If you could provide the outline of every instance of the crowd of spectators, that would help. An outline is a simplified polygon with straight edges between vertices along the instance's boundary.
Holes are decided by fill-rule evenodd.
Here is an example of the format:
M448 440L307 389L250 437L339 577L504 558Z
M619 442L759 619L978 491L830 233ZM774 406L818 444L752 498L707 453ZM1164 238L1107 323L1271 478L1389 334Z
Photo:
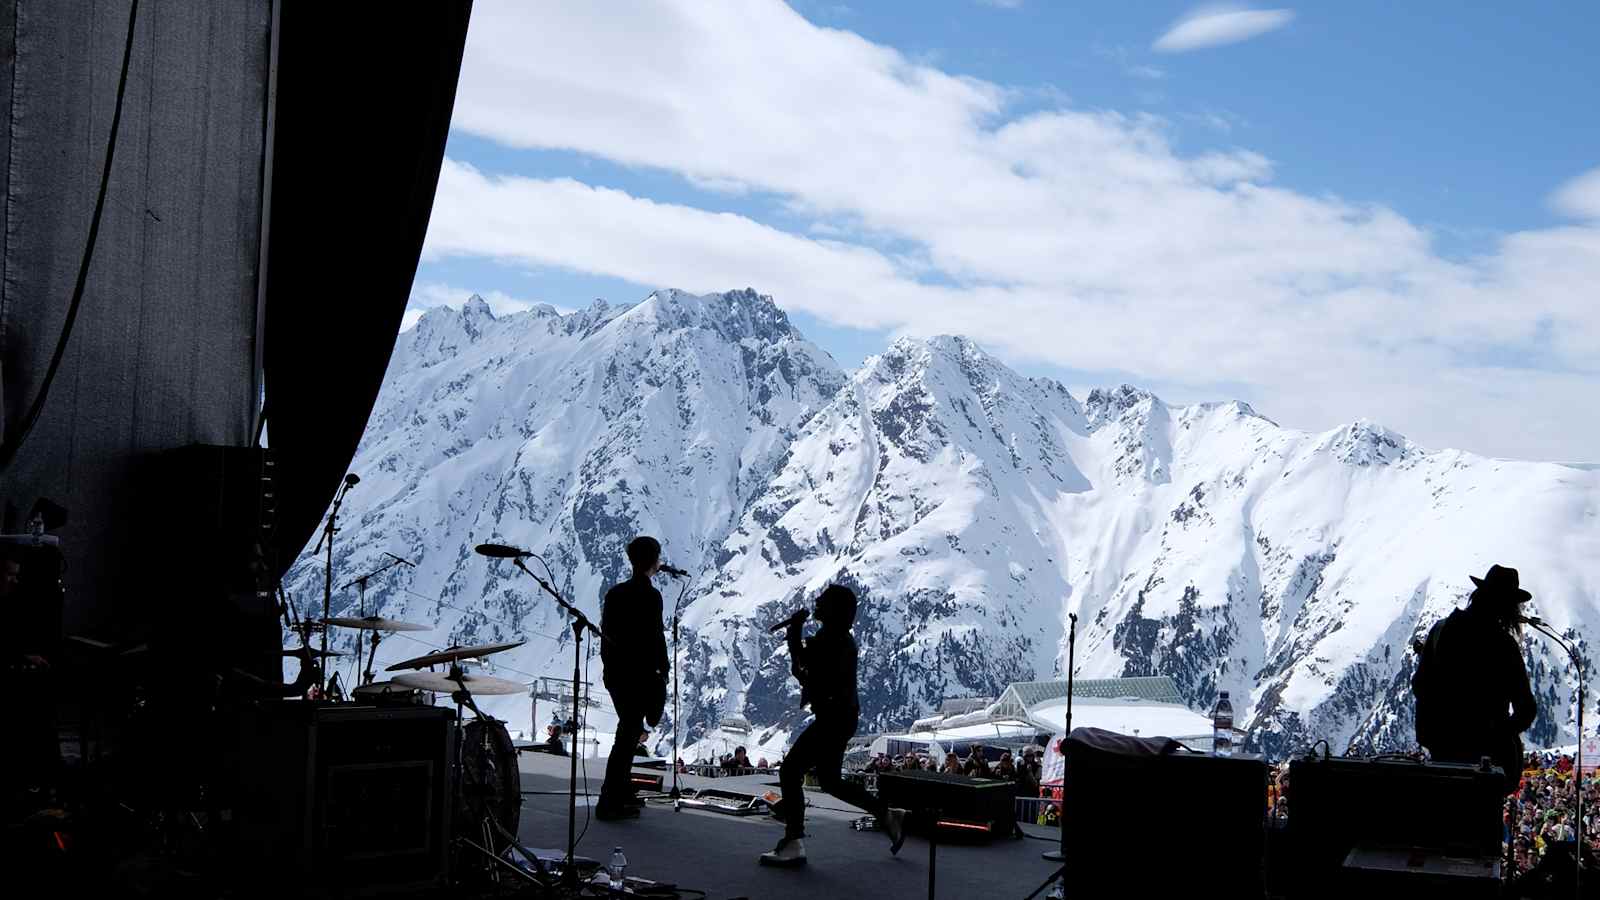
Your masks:
M1583 790L1584 818L1581 829L1585 844L1592 850L1600 849L1600 779L1592 769L1580 779L1574 771L1572 755L1549 753L1529 753L1526 759L1518 792L1506 798L1504 815L1507 841L1511 844L1514 873L1524 872L1537 865L1554 843L1575 841L1580 833L1579 823L1574 820L1576 791Z

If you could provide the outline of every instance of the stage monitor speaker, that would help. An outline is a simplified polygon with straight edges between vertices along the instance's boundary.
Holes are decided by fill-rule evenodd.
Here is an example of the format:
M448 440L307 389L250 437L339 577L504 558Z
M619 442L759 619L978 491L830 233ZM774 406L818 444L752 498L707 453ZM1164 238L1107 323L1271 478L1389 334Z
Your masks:
M233 793L240 868L322 896L345 896L414 890L442 886L447 881L450 825L449 785L453 750L453 710L433 707L384 708L287 701L260 704L239 719L240 775Z
M273 583L277 506L273 456L268 449L194 444L162 452L144 466L141 487L142 507L150 512L140 555L143 571L133 574L146 580L156 571L167 573L159 597L140 598L160 605L141 611L166 653L169 647L184 655L184 667L200 666L223 673L236 668L271 684L283 681L282 638ZM205 651L205 659L195 659L195 647Z
M1263 878L1267 769L1261 758L1249 755L1222 757L1182 750L1161 753L1140 751L1155 744L1084 727L1066 738L1062 825L1069 897L1076 886L1097 885L1125 896L1154 896L1169 889L1175 897L1214 889L1213 875L1226 883L1228 897L1256 900L1264 896Z
M1307 757L1291 760L1288 793L1289 807L1288 832L1303 896L1327 895L1351 852L1358 845L1443 852L1469 858L1495 858L1500 854L1502 833L1503 776L1499 769L1447 763L1424 763L1405 758L1373 759Z
M937 827L940 822L948 823L944 831L954 828L988 836L1009 834L1015 817L1014 786L1010 781L971 778L959 775L921 771L881 772L877 777L879 798L888 806L908 809L910 825L919 830Z
M1345 859L1337 887L1327 892L1342 897L1403 897L1409 900L1496 900L1500 895L1500 861L1496 856L1474 857L1449 855L1444 852L1358 845Z

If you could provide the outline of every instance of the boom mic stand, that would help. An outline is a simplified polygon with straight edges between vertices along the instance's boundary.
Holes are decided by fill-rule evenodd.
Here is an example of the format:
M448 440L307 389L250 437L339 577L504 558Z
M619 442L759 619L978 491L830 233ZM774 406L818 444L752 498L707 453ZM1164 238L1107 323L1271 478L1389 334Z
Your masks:
M347 475L335 497L333 504L323 530L322 536L313 551L313 555L320 551L326 541L325 578L322 633L320 648L322 652L321 659L327 660L328 634L326 621L331 615L332 568L334 535L337 531L336 519L345 496L349 490L358 480L353 473ZM326 698L328 691L328 684L325 679L319 686L319 693ZM324 672L332 667L324 666Z
M373 630L371 637L371 654L368 659L365 672L362 667L362 642L358 637L355 642L356 654L355 662L356 686L359 687L370 683L372 678L372 662L375 658L376 650L381 639L379 631ZM379 568L357 578L341 587L342 592L354 585L359 588L358 616L366 617L364 598L366 588L369 579L406 560L395 558Z
M549 584L527 568L520 557L512 557L515 566L530 577L570 615L574 639L573 698L573 716L577 717L580 706L581 664L582 658L581 647L584 630L589 631L597 640L605 641L605 635L577 607L570 603ZM567 853L563 873L563 880L568 888L576 891L579 885L575 864L576 832L575 817L577 768L579 729L574 729L570 754L568 832ZM614 747L612 753L619 752Z
M1567 653L1576 673L1577 681L1577 743L1574 762L1575 824L1577 839L1574 880L1575 894L1578 898L1583 896L1581 885L1584 852L1586 841L1583 813L1584 806L1583 791L1583 743L1584 739L1583 716L1586 699L1582 658L1577 649L1576 645L1565 640L1543 623L1530 621L1530 625L1554 641Z

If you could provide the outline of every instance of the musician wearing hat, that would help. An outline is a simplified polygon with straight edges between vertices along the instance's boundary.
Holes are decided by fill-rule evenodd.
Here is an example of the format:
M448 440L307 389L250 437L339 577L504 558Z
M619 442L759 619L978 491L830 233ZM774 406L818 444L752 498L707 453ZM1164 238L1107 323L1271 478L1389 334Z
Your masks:
M1517 790L1522 758L1521 734L1534 723L1537 711L1520 645L1521 604L1531 600L1531 593L1520 588L1517 569L1493 565L1483 578L1470 577L1475 586L1466 609L1458 609L1434 625L1418 648L1417 670L1411 682L1416 700L1416 728L1419 743L1438 761L1477 764L1486 756L1505 771L1507 794Z

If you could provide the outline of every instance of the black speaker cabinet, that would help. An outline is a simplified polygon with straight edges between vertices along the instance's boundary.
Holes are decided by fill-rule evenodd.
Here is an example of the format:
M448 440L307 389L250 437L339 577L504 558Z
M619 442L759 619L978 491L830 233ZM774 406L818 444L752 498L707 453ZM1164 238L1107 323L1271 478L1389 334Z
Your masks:
M1069 736L1066 740L1062 827L1070 897L1074 886L1097 886L1096 895L1153 896L1169 889L1174 897L1206 892L1220 880L1226 882L1228 897L1255 900L1264 896L1263 876L1267 767L1260 757L1245 755L1220 757L1180 750L1162 754L1122 753Z
M883 772L877 778L879 798L889 806L907 809L912 823L918 830L933 827L941 820L957 824L946 827L978 834L977 826L982 826L981 835L1009 834L1014 817L1014 785L1008 781L973 778L959 775L917 771Z
M450 827L449 783L453 750L451 709L421 706L385 708L288 701L264 704L238 720L241 761L232 803L240 868L280 884L290 884L318 896L350 896L442 886L447 880Z
M1331 895L1352 850L1358 846L1436 851L1465 858L1497 858L1501 850L1503 777L1499 769L1444 763L1423 763L1405 759L1362 759L1309 757L1293 760L1290 765L1288 830L1302 897Z

